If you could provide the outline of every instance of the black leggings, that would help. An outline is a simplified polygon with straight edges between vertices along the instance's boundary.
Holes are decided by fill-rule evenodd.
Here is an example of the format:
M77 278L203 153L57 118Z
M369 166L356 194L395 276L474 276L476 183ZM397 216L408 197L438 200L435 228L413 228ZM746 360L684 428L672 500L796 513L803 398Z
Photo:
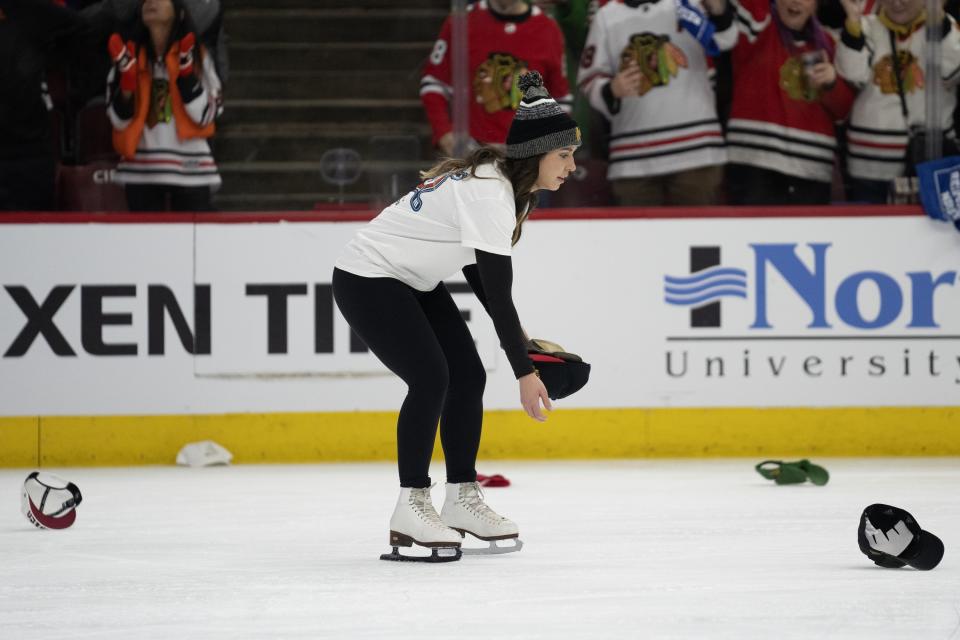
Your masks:
M339 309L353 329L379 359L408 385L408 392L399 413L397 432L399 473L401 487L430 487L429 466L435 442L438 420L446 466L447 483L471 482L476 480L475 464L480 441L483 409L482 404L486 375L471 334L449 292L442 283L430 292L420 292L393 278L365 278L335 268L333 276L333 293Z

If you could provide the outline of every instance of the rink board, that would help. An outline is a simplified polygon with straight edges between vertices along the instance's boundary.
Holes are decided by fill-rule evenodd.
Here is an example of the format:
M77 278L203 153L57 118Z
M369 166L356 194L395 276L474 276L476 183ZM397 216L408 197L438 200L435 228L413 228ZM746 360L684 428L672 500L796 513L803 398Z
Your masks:
M593 363L592 381L583 391L560 402L546 425L533 424L517 410L516 386L490 321L460 277L447 282L475 337L487 374L484 457L553 458L755 455L960 455L960 281L960 234L910 208L834 209L539 211L516 250L514 296L527 333L558 342ZM394 424L405 388L350 333L331 298L330 275L337 253L362 223L363 213L336 222L311 214L115 216L5 215L0 229L0 466L166 463L185 442L211 438L228 447L239 461L387 460L395 455Z
M486 413L480 459L554 459L700 457L915 456L960 455L960 411L955 407L871 408L562 409L552 414L546 423L535 423L519 411L490 411ZM32 418L0 418L0 467L110 466L172 463L183 443L212 439L229 449L237 463L395 460L395 412L354 412L342 413L54 417ZM439 443L433 459L443 459Z

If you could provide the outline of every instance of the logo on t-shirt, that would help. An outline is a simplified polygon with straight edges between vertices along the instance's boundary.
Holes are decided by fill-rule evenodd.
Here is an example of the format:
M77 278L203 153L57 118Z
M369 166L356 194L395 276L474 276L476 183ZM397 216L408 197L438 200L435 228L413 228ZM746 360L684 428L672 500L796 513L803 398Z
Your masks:
M469 174L465 169L460 171L447 173L424 181L417 185L412 192L410 203L411 208L416 212L420 211L423 205L422 195L437 190L448 178L457 181L466 178Z

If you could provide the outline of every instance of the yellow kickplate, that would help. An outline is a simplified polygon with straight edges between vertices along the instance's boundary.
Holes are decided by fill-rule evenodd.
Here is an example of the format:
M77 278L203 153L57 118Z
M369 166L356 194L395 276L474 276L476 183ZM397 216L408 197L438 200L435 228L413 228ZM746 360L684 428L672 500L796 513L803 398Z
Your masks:
M960 455L960 407L918 407L910 408L849 408L557 409L544 424L533 421L519 411L490 411L485 414L480 456L484 459L578 459L603 458L777 456L925 456ZM214 440L233 453L235 463L268 462L376 461L396 459L396 412L339 412L161 416L108 416L0 418L0 466L88 466L174 463L177 451L188 442Z
M35 417L16 418L0 417L0 467L36 467L39 463L39 419Z

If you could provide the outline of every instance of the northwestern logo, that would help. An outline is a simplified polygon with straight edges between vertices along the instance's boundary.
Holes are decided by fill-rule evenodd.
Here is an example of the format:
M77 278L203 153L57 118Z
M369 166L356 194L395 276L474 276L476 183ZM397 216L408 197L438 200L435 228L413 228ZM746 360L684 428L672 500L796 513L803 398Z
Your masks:
M670 305L692 307L690 314L691 327L721 327L721 309L719 300L724 297L747 298L747 273L742 269L720 267L720 247L690 247L690 277L664 276L665 301Z
M776 272L809 311L806 327L810 329L831 329L838 325L867 330L888 327L903 315L908 328L939 328L935 315L935 295L938 288L955 286L958 272L951 270L936 274L926 271L912 271L899 276L879 270L865 270L844 274L832 290L827 285L829 243L809 243L801 249L796 243L783 244L749 244L754 254L753 293L748 296L747 285L748 273L742 269L720 266L720 247L690 247L691 276L664 276L664 301L670 305L691 307L691 327L721 327L720 300L725 297L752 298L754 315L749 329L773 329L775 322L768 309L769 273ZM861 304L862 292L875 300L873 304ZM801 259L802 253L810 257Z

